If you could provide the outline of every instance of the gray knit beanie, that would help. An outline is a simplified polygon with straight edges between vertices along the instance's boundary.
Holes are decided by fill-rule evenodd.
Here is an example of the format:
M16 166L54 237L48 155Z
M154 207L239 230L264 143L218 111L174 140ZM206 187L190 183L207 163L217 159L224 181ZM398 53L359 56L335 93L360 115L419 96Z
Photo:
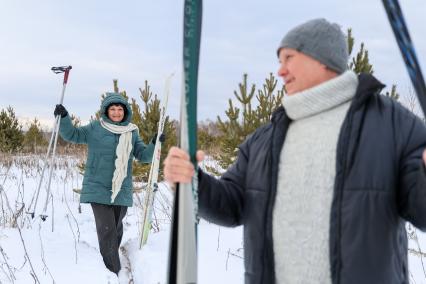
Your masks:
M317 60L339 74L347 70L347 64L349 56L348 53L347 41L345 36L338 25L334 23L331 23L324 19L314 19L297 26L288 32L281 41L277 51L278 56L281 48L291 48L303 53Z

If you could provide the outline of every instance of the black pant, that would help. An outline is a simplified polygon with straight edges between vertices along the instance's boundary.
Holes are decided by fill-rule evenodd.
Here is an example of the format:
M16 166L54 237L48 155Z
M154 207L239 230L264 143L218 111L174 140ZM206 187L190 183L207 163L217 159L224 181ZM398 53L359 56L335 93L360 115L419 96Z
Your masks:
M119 249L123 234L123 226L122 221L127 211L127 207L125 206L107 205L94 203L90 203L94 214L98 239L100 251L101 254L106 267L111 271L117 274L120 271L121 267L119 256Z

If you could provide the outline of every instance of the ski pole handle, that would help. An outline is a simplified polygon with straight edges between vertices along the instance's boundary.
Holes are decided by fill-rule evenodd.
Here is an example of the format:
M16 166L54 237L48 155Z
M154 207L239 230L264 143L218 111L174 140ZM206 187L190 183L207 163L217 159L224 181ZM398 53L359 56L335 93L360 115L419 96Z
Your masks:
M67 84L69 73L71 68L69 69L67 69L64 74L64 79L63 83L64 85Z
M56 67L52 67L51 69L55 74L64 73L64 78L63 83L64 85L67 84L69 73L72 68L72 66L60 66Z
M60 102L58 103L63 104L63 100L66 87L67 81L68 81L69 73L72 68L72 66L68 65L70 66L64 66L52 67L51 69L55 74L64 73L63 85Z

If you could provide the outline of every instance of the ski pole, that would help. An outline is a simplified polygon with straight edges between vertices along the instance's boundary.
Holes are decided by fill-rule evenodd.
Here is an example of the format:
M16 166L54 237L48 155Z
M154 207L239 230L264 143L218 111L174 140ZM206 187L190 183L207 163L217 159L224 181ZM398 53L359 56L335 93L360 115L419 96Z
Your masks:
M55 121L52 132L47 152L45 157L43 161L43 167L41 175L36 192L31 201L29 208L31 208L34 200L35 195L35 200L33 210L28 212L32 218L34 218L42 182L44 177L44 173L48 165L50 169L48 184L46 200L43 212L40 216L44 222L48 216L45 213L47 209L47 205L50 192L51 179L53 171L53 163L55 155L57 141L61 116L59 115L55 117ZM73 66L61 66L59 67L52 67L51 70L56 74L64 73L63 86L59 103L63 105L64 96L69 75L69 73ZM50 153L51 148L53 144L53 150L50 159L49 163L47 163Z
M407 26L398 1L396 0L383 0L384 7L386 11L388 18L403 58L410 78L416 92L423 114L426 115L426 86L416 54Z
M51 135L55 135L52 154L50 160L50 168L46 198L43 211L41 215L40 216L43 221L45 221L47 217L46 211L47 211L48 202L50 194L51 185L51 181L54 167L53 166L54 161L56 152L56 149L59 131L61 116L62 115L57 115L56 120L55 130L53 134ZM70 70L72 69L72 66L63 66L59 67L52 67L51 69L55 74L64 73L63 86L61 95L60 104L63 104L63 101L67 83Z

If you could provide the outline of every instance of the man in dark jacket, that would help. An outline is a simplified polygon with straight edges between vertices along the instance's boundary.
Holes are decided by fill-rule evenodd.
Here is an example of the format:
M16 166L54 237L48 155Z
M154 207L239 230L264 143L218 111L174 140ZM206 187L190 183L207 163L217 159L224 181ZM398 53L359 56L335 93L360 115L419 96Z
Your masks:
M380 94L384 85L369 74L357 75L347 69L348 54L345 36L337 25L322 19L315 19L293 28L282 40L277 51L280 63L278 75L284 79L286 92L280 108L275 111L270 123L258 129L241 144L236 162L218 180L199 170L199 216L220 225L229 226L244 225L245 283L408 283L406 220L425 232L426 228L426 175L425 168L426 128L420 120L398 103ZM190 181L194 171L187 154L179 148L172 148L166 158L164 171L166 180L173 183ZM203 159L203 152L198 152L198 160Z

